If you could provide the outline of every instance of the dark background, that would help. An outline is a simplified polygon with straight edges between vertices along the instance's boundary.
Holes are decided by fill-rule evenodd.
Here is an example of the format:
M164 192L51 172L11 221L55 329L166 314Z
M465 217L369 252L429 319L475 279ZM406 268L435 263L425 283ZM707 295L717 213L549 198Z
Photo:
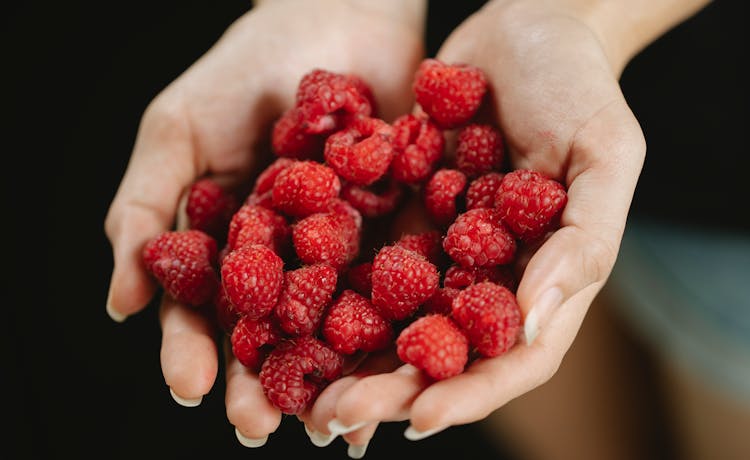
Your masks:
M6 296L2 378L5 389L4 419L13 426L1 451L17 453L9 458L56 458L64 454L80 457L133 458L137 456L167 458L271 458L280 455L345 456L345 444L340 439L327 449L317 449L308 442L300 423L290 417L262 449L249 450L239 445L224 412L221 383L195 409L182 408L170 398L159 367L160 332L154 306L118 325L109 319L104 308L112 261L102 222L129 158L141 113L151 99L217 40L226 27L249 8L249 1L227 0L222 2L169 0L158 2L35 2L7 9L3 15L4 140L3 156L4 240L11 257L3 278L11 295ZM633 205L633 214L654 216L696 225L716 225L743 231L750 230L747 181L748 129L746 2L718 1L649 47L630 64L622 78L623 91L646 132L649 153ZM499 455L471 426L453 428L436 437L415 443L402 439L403 424L381 426L365 458L446 454L450 457L495 458ZM433 2L428 29L428 51L433 55L444 35L481 2Z

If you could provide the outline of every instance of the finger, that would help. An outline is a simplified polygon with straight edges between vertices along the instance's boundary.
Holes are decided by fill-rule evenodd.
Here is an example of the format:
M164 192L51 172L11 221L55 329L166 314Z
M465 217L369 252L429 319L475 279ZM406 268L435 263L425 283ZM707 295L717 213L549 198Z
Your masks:
M160 319L162 330L162 342L160 356L163 375L172 395L177 402L184 406L190 407L199 405L203 396L209 392L215 382L218 370L218 352L214 337L214 329L211 322L202 312L178 303L168 295L164 295L160 311Z
M269 435L278 429L282 419L282 413L273 406L265 395L258 376L243 365L232 355L229 345L225 343L227 361L226 368L226 388L225 401L228 420L235 428L235 432L240 443L247 447L259 447L265 444Z
M463 373L451 378L437 382L424 390L413 402L410 415L410 426L404 434L408 439L419 440L452 426L469 423L483 419L509 401L537 387L548 380L557 370L564 355L573 341L587 310L597 291L596 286L590 286L572 297L565 303L565 315L561 310L549 320L549 327L541 331L536 341L530 346L515 346L507 353L495 358L478 360L468 367Z
M638 124L623 100L605 108L581 129L571 145L569 173L566 181L568 185L568 201L561 218L561 225L535 253L527 265L517 291L519 305L524 314L524 332L527 343L532 343L538 333L555 311L569 298L588 286L594 285L600 289L609 275L616 259L629 208L645 154L645 143Z

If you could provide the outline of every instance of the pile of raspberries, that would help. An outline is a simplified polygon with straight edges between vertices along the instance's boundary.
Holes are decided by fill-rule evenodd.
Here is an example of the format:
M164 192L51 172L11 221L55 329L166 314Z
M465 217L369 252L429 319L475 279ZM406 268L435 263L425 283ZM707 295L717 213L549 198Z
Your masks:
M399 359L418 368L435 381L460 374L473 359L503 355L517 343L523 319L515 297L518 276L513 269L519 247L539 241L559 227L559 217L568 200L564 185L534 170L513 169L506 160L504 137L495 125L480 122L479 114L489 89L485 74L475 66L424 59L412 81L417 109L389 123L377 117L373 91L357 76L316 69L303 76L298 86L295 105L276 121L270 136L273 154L242 197L207 178L198 179L189 189L186 205L189 229L164 232L148 242L143 249L144 266L169 296L210 316L230 339L232 353L245 366L258 374L267 399L284 414L302 413L326 385L342 376L345 360L393 347ZM431 230L399 236L395 241L384 238L406 199L417 195L432 223ZM456 147L447 148L449 137Z

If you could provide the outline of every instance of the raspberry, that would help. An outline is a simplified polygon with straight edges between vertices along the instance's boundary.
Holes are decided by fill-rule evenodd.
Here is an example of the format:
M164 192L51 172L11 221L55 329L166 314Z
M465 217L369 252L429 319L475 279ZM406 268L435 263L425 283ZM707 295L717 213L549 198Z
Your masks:
M187 196L186 211L190 228L203 231L215 239L219 240L223 239L229 222L237 206L236 198L211 179L206 178L194 182L190 188Z
M416 101L425 112L443 129L455 128L469 121L478 110L487 91L487 80L483 72L478 68L465 64L460 63L449 65L435 59L425 59L420 65L415 75L413 85Z
M257 244L249 244L236 248L225 256L221 269L222 283L228 299L240 314L255 319L263 318L272 310L278 299L282 286L284 276L282 259L266 246Z
M233 355L245 366L257 373L260 369L261 365L270 350L275 345L281 340L281 334L278 328L269 318L253 319L249 317L241 317L232 330L230 341Z
M261 385L266 396L273 405L285 414L293 415L301 413L317 396L327 384L341 376L343 365L343 357L334 351L321 341L311 336L305 336L297 338L282 340L263 362L259 376Z
M500 169L504 158L504 149L503 140L499 131L490 125L476 124L470 124L460 130L457 137L456 156L455 160L457 167L469 177L474 177Z
M295 217L304 217L308 215L326 210L331 200L339 195L341 184L336 174L331 168L313 161L298 161L279 173L274 182L272 193L272 199L274 207L282 212Z
M466 193L466 209L469 210L479 208L493 208L494 206L496 193L504 176L502 173L490 172L475 179L470 183Z
M304 218L295 224L292 231L292 239L294 248L299 259L306 264L328 263L337 270L341 270L358 255L360 236L353 219L348 216L336 213L318 213Z
M515 170L505 175L496 194L495 205L504 224L520 239L526 241L531 241L540 237L558 225L560 216L567 202L567 193L562 184L536 171L530 170Z
M433 295L439 284L439 276L436 266L419 254L399 246L383 246L374 259L372 273L372 302L387 320L402 320L414 314L420 305Z
M320 325L324 310L330 303L337 284L337 272L331 266L324 264L319 264L304 267L294 270L285 272L284 286L275 309L275 313L283 330L291 335L311 335Z
M214 303L216 320L219 327L225 333L231 334L234 327L237 322L241 317L236 310L228 300L224 291L223 286L220 286L216 293Z
M459 265L452 265L446 270L443 282L444 287L456 288L460 290L477 283L485 281L490 281L507 288L512 291L515 291L517 282L513 273L508 266L470 267L463 267Z
M359 350L366 352L371 352L383 349L391 343L394 333L391 324L383 318L376 308L371 304L370 300L351 290L345 290L333 304L329 310L323 324L322 333L327 343L337 352L348 355L352 354Z
M364 262L350 268L347 273L346 278L349 288L366 297L370 297L372 289L372 262Z
M285 112L274 124L271 139L272 148L275 154L281 157L288 157L300 159L308 159L317 157L322 151L325 139L321 136L307 132L304 125L304 112L295 106Z
M445 139L439 128L426 117L420 117L410 114L399 117L393 124L395 156L391 165L391 172L394 179L402 183L416 184L425 181L433 171L435 165L442 157L445 144Z
M440 169L430 179L426 185L424 195L425 208L432 219L436 224L443 226L450 224L458 214L457 202L462 195L466 186L467 178L463 173L457 170L449 169Z
M255 205L243 205L234 215L230 223L227 238L227 246L230 251L245 244L262 244L272 249L278 254L283 254L290 234L290 229L285 219L269 209Z
M349 183L345 183L340 195L364 216L370 218L380 217L388 214L394 211L399 205L404 194L403 189L399 184L393 181L380 181L382 182L366 188Z
M450 287L443 287L436 290L435 294L424 303L421 308L423 314L439 314L447 316L452 315L452 302L461 290Z
M253 194L262 195L272 190L276 177L283 171L295 163L295 160L288 158L278 158L267 166L256 178L252 191Z
M303 113L305 131L309 133L315 133L328 134L342 127L343 119L353 115L369 116L373 113L370 101L372 97L372 92L360 78L336 73L320 69L315 69L303 76L298 86L296 97L296 104Z
M244 204L258 206L273 210L272 191L270 190L261 194L255 193L250 193L247 197Z
M339 198L334 198L329 204L327 211L339 216L341 218L348 217L353 225L353 228L359 232L361 232L363 223L361 213L346 200Z
M449 317L437 314L431 314L417 319L406 327L399 335L396 342L398 355L401 360L420 369L435 380L445 379L462 373L468 360L468 341L464 334Z
M480 208L465 212L457 217L454 223L450 225L443 240L443 249L454 261L465 267L502 265L510 263L514 259L516 251L516 243L511 233L500 223L496 210Z
M521 324L521 313L514 294L506 288L489 281L485 281L470 286L459 293L453 302L453 318L466 334L470 342L482 356L489 357L499 356L507 351L516 343Z
M149 240L143 248L142 257L146 270L154 277L167 293L179 302L192 306L201 306L212 301L218 287L218 279L214 267L217 255L217 246L215 240L205 233L198 230L185 230L164 232Z
M420 233L412 234L403 234L395 244L404 248L412 250L423 256L432 263L436 265L440 262L443 254L441 244L442 235L437 230L432 230Z
M369 185L381 178L386 173L394 155L392 140L393 136L393 128L381 120L369 118L363 120L359 120L348 128L330 135L326 141L324 152L325 161L344 179L358 185Z

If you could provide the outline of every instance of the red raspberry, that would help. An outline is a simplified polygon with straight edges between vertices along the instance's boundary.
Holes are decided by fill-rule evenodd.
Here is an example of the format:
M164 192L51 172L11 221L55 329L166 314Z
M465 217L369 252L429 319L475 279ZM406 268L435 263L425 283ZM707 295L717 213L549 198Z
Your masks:
M358 255L360 235L352 218L343 214L331 213L317 213L309 216L299 221L293 226L292 235L293 246L299 259L306 264L326 263L338 270L342 269Z
M253 319L258 319L267 315L274 307L278 299L282 286L284 276L282 259L266 246L257 244L248 244L235 249L225 256L221 269L222 283L228 299L240 314L248 316Z
M258 206L273 210L274 209L273 205L272 196L272 190L270 190L261 194L255 193L250 193L247 197L244 204Z
M464 334L449 317L437 314L431 314L417 319L405 328L399 335L396 342L398 355L401 360L420 369L435 380L445 379L462 373L468 360L468 341Z
M301 413L317 396L326 385L341 376L343 365L343 357L328 347L325 343L311 336L305 336L281 341L263 363L259 376L264 393L271 403L283 413L292 415Z
M479 124L470 124L461 129L457 136L456 159L456 166L469 177L474 177L500 169L504 158L504 149L503 140L499 131L492 126Z
M399 117L393 124L394 132L393 146L396 154L391 165L391 172L394 179L403 183L416 184L422 182L428 178L433 171L436 163L442 158L445 142L443 134L437 126L426 117L420 117L410 114Z
M347 273L346 278L349 287L358 293L366 297L370 297L372 289L372 262L364 262L350 268Z
M303 267L298 269L286 272L284 286L275 309L275 313L283 330L291 335L309 335L316 331L321 321L324 310L330 303L337 284L337 271L327 264L318 264Z
M450 224L457 216L459 212L457 206L457 202L462 195L466 186L467 180L466 176L460 171L451 169L440 169L430 179L426 185L424 194L425 207L428 213L435 223L442 226Z
M485 281L490 281L507 288L512 291L515 291L517 284L516 278L511 269L507 266L473 267L463 267L459 265L452 265L446 270L443 282L444 287L456 288L460 290L477 283Z
M313 161L299 161L279 173L274 182L272 197L274 207L282 212L295 217L304 217L313 213L325 211L328 207L332 199L338 196L341 186L338 176L331 168Z
M343 179L359 185L370 185L385 175L393 158L393 128L382 120L367 118L356 122L348 128L330 135L326 141L324 153L325 160Z
M421 304L433 295L439 284L439 276L437 268L420 254L399 246L383 246L374 259L372 274L372 302L387 320L402 320L414 314Z
M342 127L344 119L350 116L369 116L373 113L370 101L372 97L372 92L360 78L336 73L320 69L315 69L303 76L298 86L296 97L296 104L303 112L305 129L309 133L315 133L328 134Z
M443 129L455 128L469 121L478 110L487 91L487 80L483 72L479 69L470 65L461 63L450 65L434 59L425 59L420 65L416 73L413 85L416 101L427 114Z
M278 254L284 253L291 232L285 219L269 209L255 205L243 205L234 215L230 223L227 238L227 247L229 251L246 244L262 244L272 249Z
M404 194L402 186L393 181L382 181L369 187L363 187L350 183L346 183L343 187L341 194L342 198L348 202L364 216L370 218L380 217L388 214L394 211L399 205Z
M167 293L179 302L192 306L201 306L213 300L219 283L214 267L217 255L217 246L215 240L200 230L186 230L165 232L158 235L147 242L142 251L142 257L146 270L154 277Z
M376 308L371 304L370 300L351 290L345 290L331 306L323 323L322 334L328 344L337 352L348 355L352 354L359 350L366 352L371 352L383 349L391 343L394 333L391 324L383 318Z
M303 159L317 158L323 150L324 141L324 137L316 134L311 134L306 130L303 110L297 107L293 107L284 113L275 123L272 130L271 142L274 153L279 156Z
M506 288L488 281L484 281L473 285L460 292L453 302L453 318L466 334L470 342L482 356L489 357L499 356L507 351L516 343L521 325L521 313L514 294Z
M264 360L268 353L281 339L281 333L278 328L269 318L253 319L246 317L241 317L232 330L230 341L233 355L237 358L239 362L253 371L258 372Z
M403 234L395 244L404 248L412 250L423 256L433 264L439 264L443 255L441 243L442 237L441 233L435 230L412 234Z
M203 231L217 240L222 240L226 233L228 224L237 207L237 199L230 193L224 190L221 186L211 179L205 178L193 183L187 195L186 212L190 228Z
M232 305L227 298L223 286L220 286L216 294L214 302L216 320L219 327L224 333L231 334L235 325L241 316Z
M288 158L278 158L270 164L259 174L255 180L252 192L253 194L262 195L272 190L273 188L276 177L283 171L295 163L295 160Z
M470 183L466 193L466 209L469 210L479 208L493 208L495 200L496 193L504 176L502 173L490 172L475 179Z
M444 287L438 289L433 296L428 299L421 307L422 312L424 315L433 314L439 314L449 316L452 314L452 302L461 290L450 287Z
M536 171L530 170L515 170L505 175L497 191L495 205L503 222L520 240L531 241L542 236L559 225L559 219L567 202L567 193L562 184Z
M500 222L496 210L480 208L465 212L457 217L454 223L450 225L443 241L443 249L454 261L465 267L501 265L510 263L514 259L516 251L516 243L511 233Z
M377 103L375 99L373 90L363 79L356 75L348 74L349 83L358 91L360 95L366 98L371 108L369 115L375 115L378 110ZM364 113L364 110L359 111Z
M361 213L346 200L339 198L334 198L329 204L327 211L331 213L336 214L342 217L346 217L350 218L356 230L361 232L363 222Z

